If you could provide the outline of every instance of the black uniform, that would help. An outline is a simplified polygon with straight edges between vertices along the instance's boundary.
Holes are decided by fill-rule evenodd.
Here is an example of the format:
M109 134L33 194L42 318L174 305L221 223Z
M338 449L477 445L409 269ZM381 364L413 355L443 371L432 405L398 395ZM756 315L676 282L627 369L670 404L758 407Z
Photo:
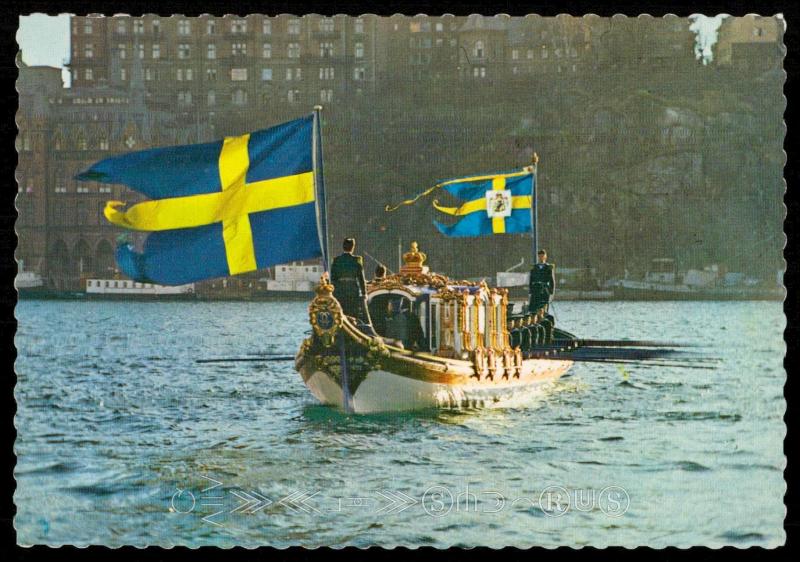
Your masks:
M354 317L363 323L371 324L366 302L366 283L363 268L363 260L361 256L357 256L347 253L335 257L331 266L331 282L334 286L334 296L340 303L345 315Z
M546 308L552 300L555 288L555 280L554 265L549 263L538 263L531 269L529 281L529 312L535 312L544 307Z
M522 343L522 335L520 327L516 327L510 331L509 338L510 347L513 348L520 347Z

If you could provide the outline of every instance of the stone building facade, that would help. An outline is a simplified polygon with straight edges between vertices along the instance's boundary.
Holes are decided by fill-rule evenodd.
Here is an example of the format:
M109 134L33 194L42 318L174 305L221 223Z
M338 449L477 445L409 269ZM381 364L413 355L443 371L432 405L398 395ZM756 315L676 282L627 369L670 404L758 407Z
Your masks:
M202 142L263 127L308 113L318 103L341 124L338 133L326 136L326 154L343 154L359 126L375 125L369 109L377 100L399 100L386 132L405 130L431 135L408 108L435 103L436 99L463 97L463 107L470 107L475 93L524 97L532 103L555 82L572 88L597 71L618 72L627 65L689 65L693 62L693 38L686 19L546 18L425 16L357 17L335 16L160 17L75 17L71 18L70 88L63 88L59 68L19 66L18 151L18 257L27 269L40 273L52 289L80 289L82 277L114 275L113 249L120 231L106 223L101 211L109 198L135 202L137 195L121 187L75 182L74 175L95 161L114 154L156 146ZM779 48L783 33L777 18L728 18L721 26L716 58L721 66L754 65ZM528 123L520 117L518 127L526 150L545 134L558 135L559 120ZM434 136L429 144L419 140L413 146L422 155L439 141ZM462 121L453 121L451 127L467 127Z

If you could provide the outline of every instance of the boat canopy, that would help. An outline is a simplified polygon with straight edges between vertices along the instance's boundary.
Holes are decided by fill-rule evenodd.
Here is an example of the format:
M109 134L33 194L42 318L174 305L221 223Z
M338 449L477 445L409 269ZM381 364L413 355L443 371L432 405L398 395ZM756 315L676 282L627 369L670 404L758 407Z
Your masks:
M500 353L509 348L509 333L507 327L508 293L506 289L489 287L485 282L455 281L437 273L432 273L424 263L428 256L419 251L416 243L412 243L410 251L403 254L403 265L398 273L370 283L368 289L368 302L374 330L383 338L402 342L404 347L445 357L467 359L475 349L493 350Z

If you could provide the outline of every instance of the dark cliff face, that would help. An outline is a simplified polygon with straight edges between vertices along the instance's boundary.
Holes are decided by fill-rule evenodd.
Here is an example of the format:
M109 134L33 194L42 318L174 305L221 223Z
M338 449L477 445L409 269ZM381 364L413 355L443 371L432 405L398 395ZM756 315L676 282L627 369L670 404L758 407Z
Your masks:
M540 239L556 263L575 267L594 266L605 276L644 271L652 257L674 257L682 269L720 262L730 270L772 279L782 266L783 226L783 74L779 49L762 52L745 67L701 63L693 58L691 45L679 45L672 58L648 57L653 48L631 57L606 52L573 71L472 85L468 82L388 82L382 94L331 109L326 116L326 167L333 240L348 234L358 236L360 246L390 265L396 262L398 238L418 240L429 255L432 268L464 276L491 275L531 256L530 239L524 235L452 240L443 238L430 223L438 215L426 200L387 215L383 205L400 201L448 177L501 170L528 164L533 150L540 155Z

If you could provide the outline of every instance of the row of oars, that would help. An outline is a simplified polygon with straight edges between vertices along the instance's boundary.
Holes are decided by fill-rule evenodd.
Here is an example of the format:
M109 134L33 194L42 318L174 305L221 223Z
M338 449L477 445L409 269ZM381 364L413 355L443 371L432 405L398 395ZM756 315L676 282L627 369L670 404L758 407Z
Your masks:
M681 350L680 348L695 347L689 344L672 344L664 342L633 340L557 340L552 344L537 346L534 350L524 353L525 359L568 360L579 362L638 364L651 366L676 367L691 369L715 369L719 359L701 356ZM256 363L290 361L294 360L295 356L283 355L265 355L261 356L232 357L197 359L196 363L204 364L238 362L252 362Z
M584 362L628 364L638 364L650 366L674 367L712 370L716 368L719 359L695 354L681 349L695 346L688 344L673 344L665 342L634 340L558 340L553 344L539 347L526 354L526 358L547 359L560 359Z

